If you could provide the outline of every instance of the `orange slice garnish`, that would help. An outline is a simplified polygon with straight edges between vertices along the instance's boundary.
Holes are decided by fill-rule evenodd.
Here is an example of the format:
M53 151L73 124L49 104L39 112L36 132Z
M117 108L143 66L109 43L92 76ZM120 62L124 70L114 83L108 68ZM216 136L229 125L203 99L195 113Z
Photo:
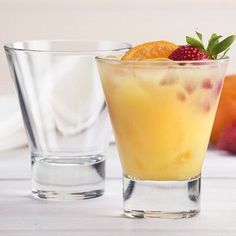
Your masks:
M168 58L171 53L176 49L178 48L178 46L170 42L166 41L152 41L154 42L150 42L139 45L129 50L121 59L122 60L141 60L157 58Z

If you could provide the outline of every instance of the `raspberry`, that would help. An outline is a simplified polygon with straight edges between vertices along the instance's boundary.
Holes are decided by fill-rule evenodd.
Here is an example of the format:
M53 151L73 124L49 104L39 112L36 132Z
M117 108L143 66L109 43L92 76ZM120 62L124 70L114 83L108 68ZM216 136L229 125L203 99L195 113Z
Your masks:
M217 141L216 145L219 149L227 151L232 153L236 153L236 121L233 122L233 123L226 128L225 129L219 137Z
M172 53L169 57L169 59L171 59L175 61L196 60L201 60L210 59L207 53L204 52L200 49L196 47L189 45L185 45L187 46L181 46L172 52Z

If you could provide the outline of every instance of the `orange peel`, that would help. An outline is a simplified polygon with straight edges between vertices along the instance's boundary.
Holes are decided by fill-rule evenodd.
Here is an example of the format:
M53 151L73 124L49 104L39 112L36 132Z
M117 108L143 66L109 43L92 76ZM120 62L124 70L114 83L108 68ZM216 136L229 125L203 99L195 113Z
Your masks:
M137 46L129 50L121 59L122 60L144 60L158 58L168 58L171 53L179 47L175 44L167 41L161 40L163 41L158 41L148 42Z

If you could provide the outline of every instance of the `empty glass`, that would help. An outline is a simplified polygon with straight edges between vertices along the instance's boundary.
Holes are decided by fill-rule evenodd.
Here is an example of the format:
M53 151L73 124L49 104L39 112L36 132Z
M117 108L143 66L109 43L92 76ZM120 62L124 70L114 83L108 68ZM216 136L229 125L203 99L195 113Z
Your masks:
M129 44L105 41L78 41L74 40L62 41L36 41L18 42L4 46L19 98L32 158L32 193L35 197L47 199L83 199L101 196L104 192L105 166L105 153L110 137L110 126L103 94L98 75L94 57L101 54L121 52L131 48Z

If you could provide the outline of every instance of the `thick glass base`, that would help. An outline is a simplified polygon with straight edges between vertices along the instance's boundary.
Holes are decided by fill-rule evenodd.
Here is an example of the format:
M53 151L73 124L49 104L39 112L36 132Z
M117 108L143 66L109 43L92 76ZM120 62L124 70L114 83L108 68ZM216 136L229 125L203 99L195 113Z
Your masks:
M187 218L192 217L196 215L200 212L200 192L201 180L200 176L193 179L181 181L158 181L134 180L127 177L123 177L123 188L124 210L124 214L129 217L142 218L147 218L151 217L158 218L171 218L175 219L180 218Z
M44 199L65 200L69 200L86 199L95 198L100 196L104 194L105 171L105 161L104 156L100 155L93 155L75 157L57 156L44 157L32 155L32 195L37 198Z

